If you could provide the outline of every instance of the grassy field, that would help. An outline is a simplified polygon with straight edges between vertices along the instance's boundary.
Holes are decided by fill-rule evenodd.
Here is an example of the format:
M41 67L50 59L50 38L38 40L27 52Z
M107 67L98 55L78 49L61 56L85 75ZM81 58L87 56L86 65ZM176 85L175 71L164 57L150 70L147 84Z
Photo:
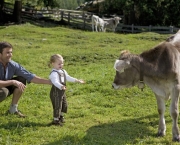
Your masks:
M172 142L171 126L172 122L169 112L169 101L166 105L166 115L167 133L165 137L157 138L156 136L158 125L158 116L155 97L150 89L146 87L143 92L136 87L131 88L118 91L113 90L111 86L115 73L113 66L115 61L119 55L121 50L127 49L136 54L151 48L167 38L170 35L165 35L154 33L129 34L105 33L98 33L86 31L76 30L64 27L56 26L49 26L41 27L27 23L22 25L4 26L0 26L0 41L8 41L14 46L13 53L13 60L17 61L28 70L44 78L48 78L51 68L48 68L48 62L51 55L58 53L64 57L65 61L64 69L72 76L86 81L86 84L67 83L67 89L66 93L69 107L68 112L65 116L66 122L63 127L47 126L52 120L52 107L49 96L51 86L47 85L28 84L26 89L19 103L19 109L29 117L21 118L5 113L9 108L12 97L9 97L4 101L0 103L0 144L3 145L128 145L132 144L141 145L151 144L160 145L166 145L177 144Z

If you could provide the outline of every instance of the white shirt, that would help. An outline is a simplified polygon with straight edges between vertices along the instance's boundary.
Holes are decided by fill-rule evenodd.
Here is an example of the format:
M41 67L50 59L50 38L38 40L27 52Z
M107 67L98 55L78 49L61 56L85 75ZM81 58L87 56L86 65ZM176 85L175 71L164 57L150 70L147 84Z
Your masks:
M74 78L69 75L68 74L63 68L64 72L61 70L60 70L52 69L51 75L50 73L49 78L50 79L53 85L54 85L61 90L61 87L64 85L60 83L59 79L59 75L56 71L57 71L60 73L65 73L66 80L69 82L75 82L76 78ZM63 80L65 79L61 77L62 82ZM54 70L55 70L54 72L53 70Z

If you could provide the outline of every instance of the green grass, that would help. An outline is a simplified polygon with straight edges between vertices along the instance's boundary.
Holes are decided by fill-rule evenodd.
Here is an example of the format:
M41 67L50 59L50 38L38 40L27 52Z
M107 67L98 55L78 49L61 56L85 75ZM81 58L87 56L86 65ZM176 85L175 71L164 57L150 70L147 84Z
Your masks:
M44 78L48 78L51 69L47 66L50 56L57 53L61 54L65 60L65 64L64 68L71 76L85 80L87 84L82 84L68 83L66 92L69 107L66 116L66 122L63 127L47 126L52 120L52 108L49 96L51 86L47 85L28 84L26 89L19 103L19 109L29 117L23 119L6 113L9 108L11 97L0 103L0 144L3 145L128 145L133 144L142 145L147 144L164 145L176 144L171 141L172 139L171 127L172 121L169 114L169 101L166 105L166 115L167 133L165 137L157 138L156 136L158 125L158 115L156 107L156 100L151 90L147 86L142 93L137 87L117 91L112 89L111 85L113 81L115 73L113 66L115 61L119 56L121 50L127 49L136 54L151 48L167 38L170 35L165 35L154 33L129 34L105 33L95 33L87 31L75 30L66 27L54 26L41 27L27 23L22 25L4 26L0 26L0 40L9 42L14 46L13 53L13 60L17 61L28 70Z

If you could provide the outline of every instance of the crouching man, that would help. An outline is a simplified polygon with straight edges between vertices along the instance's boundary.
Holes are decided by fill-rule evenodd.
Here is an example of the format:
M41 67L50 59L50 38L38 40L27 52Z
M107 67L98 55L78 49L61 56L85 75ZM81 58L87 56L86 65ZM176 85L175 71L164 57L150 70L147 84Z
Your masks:
M20 117L25 117L25 115L21 113L18 109L18 102L24 91L26 87L26 82L28 83L43 84L47 84L52 85L51 81L50 80L41 78L31 73L24 68L18 63L12 60L12 54L13 48L11 44L7 42L0 42L0 102L2 102L6 97L11 95L12 93L12 101L10 106L9 113L17 115Z

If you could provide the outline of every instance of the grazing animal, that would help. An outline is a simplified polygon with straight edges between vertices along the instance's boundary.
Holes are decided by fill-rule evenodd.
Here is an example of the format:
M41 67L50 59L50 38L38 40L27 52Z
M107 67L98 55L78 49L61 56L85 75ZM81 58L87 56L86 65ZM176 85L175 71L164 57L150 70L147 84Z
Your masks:
M116 70L116 74L112 85L114 89L120 89L130 87L137 85L139 88L143 89L145 84L151 88L155 95L157 102L157 108L159 115L159 119L158 136L164 136L166 131L166 127L164 115L165 111L165 101L171 98L170 113L172 120L172 140L180 142L180 136L178 124L179 108L180 84L180 29L176 34L170 37L165 41L159 44L153 48L149 50L145 51L138 55L132 54L128 51L121 52L119 59L115 61L114 67Z
M98 31L98 30L102 32L104 32L104 27L107 23L108 22L103 22L105 21L98 16L94 15L92 15L92 31L94 31L94 26L97 33Z
M117 26L119 23L119 21L122 19L119 17L113 17L115 18L106 19L102 19L106 22L108 23L104 26L104 31L106 31L106 28L111 29L112 29L112 30L114 33Z

